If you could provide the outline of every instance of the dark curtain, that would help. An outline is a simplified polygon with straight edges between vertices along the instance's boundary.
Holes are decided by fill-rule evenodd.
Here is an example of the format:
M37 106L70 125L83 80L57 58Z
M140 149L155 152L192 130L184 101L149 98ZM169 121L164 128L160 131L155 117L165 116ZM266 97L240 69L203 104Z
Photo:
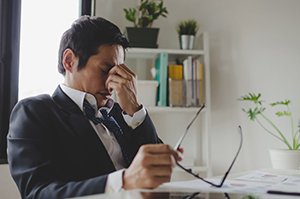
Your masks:
M9 119L10 113L13 107L16 103L18 99L19 60L20 31L21 4L21 0L0 0L0 163L7 163L7 156L6 152L7 144L6 138L8 131L9 123Z
M81 0L81 16L86 15L90 15L91 17L94 13L93 14L94 10L93 12L94 7L93 4L94 4L94 0Z

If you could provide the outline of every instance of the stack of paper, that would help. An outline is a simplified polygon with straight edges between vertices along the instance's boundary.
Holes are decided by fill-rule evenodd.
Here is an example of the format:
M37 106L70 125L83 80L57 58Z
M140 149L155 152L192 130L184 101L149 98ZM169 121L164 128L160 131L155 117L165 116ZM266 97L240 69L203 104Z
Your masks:
M159 187L158 190L163 191L197 191L214 192L239 193L264 195L268 195L268 198L273 198L278 196L276 195L269 195L271 194L300 195L300 177L287 176L281 175L277 175L259 171L257 171L247 175L231 180L226 180L221 188L214 187L206 183L199 179L190 181L183 181L166 183ZM221 179L205 179L215 184L220 184ZM284 198L288 198L285 195Z

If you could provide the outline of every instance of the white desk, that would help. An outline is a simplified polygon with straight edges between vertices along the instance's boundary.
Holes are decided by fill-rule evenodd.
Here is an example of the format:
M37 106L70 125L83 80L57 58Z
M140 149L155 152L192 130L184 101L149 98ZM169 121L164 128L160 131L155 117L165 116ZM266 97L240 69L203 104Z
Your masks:
M75 199L116 199L120 198L124 199L132 199L130 198L139 199L151 199L158 198L162 199L167 198L165 199L174 198L183 198L181 197L176 197L176 196L181 193L177 193L183 190L173 190L177 192L175 196L171 194L171 196L166 193L155 193L162 190L159 188L155 190L143 190L145 189L135 190L125 191L117 193L107 194L100 194L82 197L78 197ZM266 168L264 169L258 169L261 171L274 174L300 177L300 170L283 170ZM264 198L270 199L289 198L293 199L294 198L300 198L300 197L295 196L277 195L269 194L265 194L263 195L259 195L261 199L266 199ZM202 193L201 197L200 196L194 197L196 198L203 198L207 199L214 198L226 198L220 193L204 193L206 192ZM245 175L246 175L251 173L255 171L246 171L248 172L243 172L231 174L229 174L227 179L232 179ZM245 197L247 195L243 194L229 194L231 199L241 199ZM182 191L182 194L191 194L195 191L188 191L191 193L183 193ZM217 176L213 178L223 178L223 176Z
M269 168L266 168L262 169L257 169L264 172L271 173L279 175L283 175L292 176L300 177L300 170L291 170L277 169ZM253 171L248 171L236 173L230 174L228 175L227 179L232 179L245 175L249 174L255 171L256 170L251 170ZM217 176L213 178L223 178L223 176Z

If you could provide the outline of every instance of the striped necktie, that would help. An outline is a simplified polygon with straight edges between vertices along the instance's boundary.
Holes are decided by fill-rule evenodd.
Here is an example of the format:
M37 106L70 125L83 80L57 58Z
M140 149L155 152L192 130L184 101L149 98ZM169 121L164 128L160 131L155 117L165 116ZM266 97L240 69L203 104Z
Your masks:
M85 98L83 103L85 110L86 117L89 119L96 125L100 123L103 123L110 131L114 133L114 135L118 142L120 146L123 156L124 159L127 165L127 167L130 163L130 162L127 156L124 148L126 140L126 138L122 130L117 123L113 117L109 115L107 111L103 109L104 110L100 110L103 116L103 120L102 118L95 117L95 110L91 105Z

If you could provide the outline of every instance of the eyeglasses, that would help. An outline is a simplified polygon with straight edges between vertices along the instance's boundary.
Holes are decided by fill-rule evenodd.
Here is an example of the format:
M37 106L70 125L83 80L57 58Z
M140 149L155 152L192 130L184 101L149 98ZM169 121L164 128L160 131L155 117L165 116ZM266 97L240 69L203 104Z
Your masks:
M197 174L192 172L192 169L188 169L184 167L181 165L176 161L177 166L179 167L188 173L201 180L213 186L218 187L222 187L222 186L226 179L230 171L238 156L240 152L242 146L243 140L242 130L241 126L238 126L237 129L240 135L240 144L237 152L229 168L222 179L220 184L215 184L211 182L204 179ZM188 131L190 127L198 116L205 106L205 104L202 104L200 108L192 119L188 126L179 139L174 148L174 150L178 150L179 149L182 142Z

